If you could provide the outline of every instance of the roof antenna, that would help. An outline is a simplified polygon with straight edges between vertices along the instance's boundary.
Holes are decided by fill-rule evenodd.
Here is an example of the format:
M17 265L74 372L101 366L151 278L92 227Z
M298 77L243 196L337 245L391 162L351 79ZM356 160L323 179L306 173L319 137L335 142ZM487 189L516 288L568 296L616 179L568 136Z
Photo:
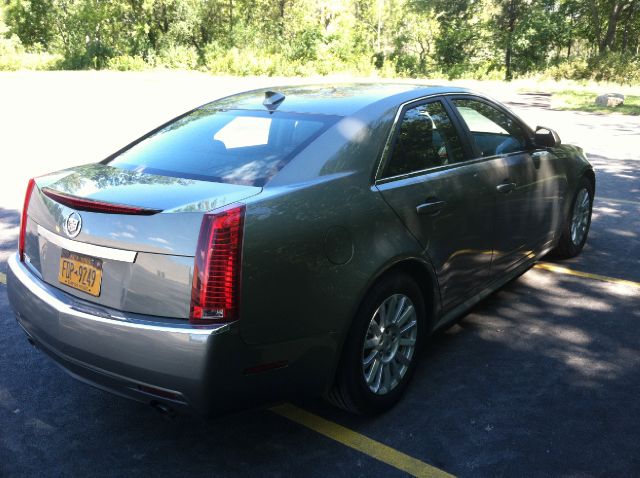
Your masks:
M275 111L285 98L285 95L281 93L273 91L265 91L265 98L262 104L271 112Z

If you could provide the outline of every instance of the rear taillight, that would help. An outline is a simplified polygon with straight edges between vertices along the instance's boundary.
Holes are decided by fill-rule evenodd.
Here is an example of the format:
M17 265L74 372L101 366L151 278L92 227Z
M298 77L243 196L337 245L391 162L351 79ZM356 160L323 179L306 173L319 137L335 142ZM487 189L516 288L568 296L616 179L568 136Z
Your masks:
M227 208L217 212L203 215L195 259L190 312L190 322L195 324L218 323L234 321L239 318L239 302L243 230L244 226L245 206L241 205Z
M19 253L20 261L24 261L25 238L26 234L27 214L28 209L32 193L35 186L35 181L33 178L29 180L25 195L21 219L19 241Z

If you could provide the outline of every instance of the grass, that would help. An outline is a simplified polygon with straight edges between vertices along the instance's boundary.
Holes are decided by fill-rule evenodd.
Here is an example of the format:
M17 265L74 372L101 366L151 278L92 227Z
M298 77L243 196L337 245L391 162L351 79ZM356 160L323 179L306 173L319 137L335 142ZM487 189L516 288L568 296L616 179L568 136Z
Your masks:
M624 104L614 107L603 107L595 104L595 98L600 93L590 90L560 90L553 92L551 100L551 106L556 109L602 113L606 114L613 113L620 113L628 115L640 115L640 95L625 95Z

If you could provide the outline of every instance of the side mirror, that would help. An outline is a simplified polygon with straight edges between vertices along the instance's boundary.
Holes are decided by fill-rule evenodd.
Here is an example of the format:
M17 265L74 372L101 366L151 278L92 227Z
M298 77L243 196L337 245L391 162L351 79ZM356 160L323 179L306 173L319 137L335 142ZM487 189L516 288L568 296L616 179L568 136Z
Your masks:
M534 141L536 146L545 147L554 147L560 145L561 141L559 135L553 129L541 126L537 126L535 132L535 136Z

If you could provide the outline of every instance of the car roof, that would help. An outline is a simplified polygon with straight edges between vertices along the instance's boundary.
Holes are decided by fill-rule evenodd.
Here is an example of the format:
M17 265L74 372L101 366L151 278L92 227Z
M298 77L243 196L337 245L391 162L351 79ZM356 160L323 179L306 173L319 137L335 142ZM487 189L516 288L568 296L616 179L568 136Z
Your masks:
M286 98L277 106L277 111L313 114L326 114L344 116L349 116L366 107L382 100L389 100L395 98L398 104L429 95L449 93L466 93L471 92L464 88L448 86L436 86L402 83L349 83L345 84L324 84L276 87L259 89L226 97L208 104L207 107L230 109L257 110L265 110L263 103L266 92L275 92L283 94Z

